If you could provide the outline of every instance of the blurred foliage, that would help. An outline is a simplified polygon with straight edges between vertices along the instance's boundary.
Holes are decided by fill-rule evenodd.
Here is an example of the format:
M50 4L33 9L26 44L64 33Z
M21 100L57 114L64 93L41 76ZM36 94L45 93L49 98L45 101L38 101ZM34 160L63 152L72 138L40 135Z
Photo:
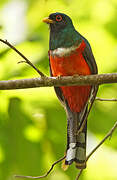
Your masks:
M0 38L6 39L15 44L18 49L23 53L42 71L49 76L48 50L49 32L48 27L41 20L53 12L62 12L68 14L72 19L76 29L88 39L92 47L97 64L99 69L99 73L106 73L117 72L117 0L84 0L80 1L76 0L34 0L0 0L0 7L1 14L0 19ZM0 174L0 180L12 180L12 174L18 174L31 175L36 176L41 175L47 171L53 162L63 156L66 146L66 116L64 111L55 95L53 88L34 88L36 89L31 89L7 91L0 91ZM88 163L87 168L81 179L90 180L116 180L117 178L116 168L117 154L117 139L116 141L117 130L112 136L111 141L107 140L104 147L99 149L91 158ZM117 118L117 104L114 102L100 102L96 101L92 111L89 117L88 127L90 134L88 138L88 151L90 151L104 136L113 125ZM0 80L38 77L38 75L32 68L25 64L18 64L16 63L22 59L17 54L4 45L0 43ZM73 164L65 173L58 164L53 172L47 179L52 180L67 180L74 179L78 171ZM101 85L98 92L98 97L109 98L117 98L117 84L110 84L108 85Z

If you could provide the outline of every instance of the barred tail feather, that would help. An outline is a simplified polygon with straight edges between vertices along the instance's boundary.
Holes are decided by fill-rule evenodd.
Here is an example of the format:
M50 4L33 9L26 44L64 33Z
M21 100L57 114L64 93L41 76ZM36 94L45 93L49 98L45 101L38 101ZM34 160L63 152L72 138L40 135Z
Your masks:
M79 127L83 120L86 114L87 110L87 107L81 121L81 114L72 112L67 109L68 120L67 131L67 144L66 159L65 164L68 165L72 164L74 162L76 163L76 167L79 169L83 169L86 168L86 141L87 127L87 123L81 133L77 135L77 134Z
M86 168L86 142L87 128L87 124L86 124L83 130L77 137L76 152L75 160L74 160L76 164L76 166L78 169L82 169Z

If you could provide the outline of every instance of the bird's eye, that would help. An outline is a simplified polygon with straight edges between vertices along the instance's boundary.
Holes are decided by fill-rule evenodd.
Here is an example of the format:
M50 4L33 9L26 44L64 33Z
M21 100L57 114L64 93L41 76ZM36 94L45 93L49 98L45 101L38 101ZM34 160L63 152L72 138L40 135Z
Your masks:
M57 15L56 17L56 21L60 22L61 20L62 22L62 16L61 15Z

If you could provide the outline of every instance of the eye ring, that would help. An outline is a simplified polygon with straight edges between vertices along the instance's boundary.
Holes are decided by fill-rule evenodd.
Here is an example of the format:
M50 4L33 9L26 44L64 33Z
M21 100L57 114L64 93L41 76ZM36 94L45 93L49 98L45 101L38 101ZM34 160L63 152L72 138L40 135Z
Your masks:
M62 16L61 15L57 15L56 17L56 21L60 22L61 20L62 22Z

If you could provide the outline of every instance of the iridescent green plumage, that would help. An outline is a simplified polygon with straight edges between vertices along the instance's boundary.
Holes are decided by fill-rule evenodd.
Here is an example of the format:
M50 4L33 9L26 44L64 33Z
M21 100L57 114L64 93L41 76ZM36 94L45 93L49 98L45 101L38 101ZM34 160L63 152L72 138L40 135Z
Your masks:
M67 47L65 48L73 46L77 41L80 43L82 41L80 36L78 32L76 31L70 18L64 14L62 13L55 13L53 14L52 14L48 17L50 18L54 20L55 20L55 19L57 15L57 14L61 15L63 19L63 23L57 22L54 23L56 24L50 24L50 30L51 28L50 35L50 40L49 45L51 50L58 49L56 48Z

